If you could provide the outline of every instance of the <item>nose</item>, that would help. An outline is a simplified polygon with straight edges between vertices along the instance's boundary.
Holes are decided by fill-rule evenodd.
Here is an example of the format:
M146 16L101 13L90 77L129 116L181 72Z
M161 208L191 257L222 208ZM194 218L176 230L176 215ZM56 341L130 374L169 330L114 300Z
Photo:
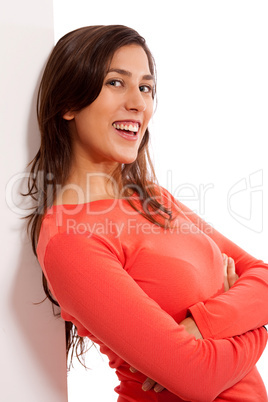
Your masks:
M143 95L139 88L132 88L134 89L129 89L126 95L125 102L125 108L130 111L133 111L142 112L146 110L147 105Z

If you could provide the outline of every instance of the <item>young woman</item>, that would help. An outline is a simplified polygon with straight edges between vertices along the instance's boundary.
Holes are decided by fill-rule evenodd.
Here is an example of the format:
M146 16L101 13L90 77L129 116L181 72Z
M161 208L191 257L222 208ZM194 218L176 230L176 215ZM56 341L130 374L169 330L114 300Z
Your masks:
M114 389L119 395L118 401L268 401L266 391L255 365L264 350L268 334L263 326L268 322L268 266L248 254L203 221L157 183L148 149L149 136L148 125L153 112L156 86L155 71L153 58L143 38L134 30L124 26L95 26L78 29L66 35L58 42L49 58L40 86L38 101L38 116L41 135L41 146L32 164L32 174L29 184L29 193L38 204L29 221L34 251L37 255L44 273L44 287L51 300L55 299L61 307L61 314L67 325L68 350L75 341L76 329L81 342L85 336L100 345L100 350L109 357L111 367L115 369L121 384Z

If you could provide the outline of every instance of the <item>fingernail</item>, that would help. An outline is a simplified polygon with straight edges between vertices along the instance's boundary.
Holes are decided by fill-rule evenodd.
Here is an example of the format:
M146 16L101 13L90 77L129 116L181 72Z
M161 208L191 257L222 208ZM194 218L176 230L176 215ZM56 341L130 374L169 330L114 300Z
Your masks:
M129 370L133 373L137 372L136 371L134 368L130 367Z
M232 263L233 259L230 257L228 257L228 262L231 263Z
M227 257L226 254L222 254L224 260L226 260Z
M151 387L151 386L150 382L144 381L146 382L142 385L142 389L145 391L148 391Z
M162 388L163 387L159 384L158 384L154 387L154 391L156 392L160 392Z

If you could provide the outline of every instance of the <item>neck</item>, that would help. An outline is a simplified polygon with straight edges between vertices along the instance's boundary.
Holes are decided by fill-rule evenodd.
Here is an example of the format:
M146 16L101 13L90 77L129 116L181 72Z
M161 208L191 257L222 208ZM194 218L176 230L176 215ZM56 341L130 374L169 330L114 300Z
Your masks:
M120 198L121 181L121 177L115 181L112 175L113 172L118 165L112 164L108 165L98 164L89 166L89 163L81 163L77 164L75 162L72 166L69 177L64 185L60 190L57 197L56 204L79 204L101 199L114 198Z

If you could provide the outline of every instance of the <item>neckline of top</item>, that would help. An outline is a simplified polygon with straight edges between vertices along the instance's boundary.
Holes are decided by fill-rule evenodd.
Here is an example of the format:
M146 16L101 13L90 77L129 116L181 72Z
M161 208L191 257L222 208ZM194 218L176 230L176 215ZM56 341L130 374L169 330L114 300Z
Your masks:
M121 201L127 201L127 198L104 198L102 199L89 201L87 202L73 204L69 203L60 204L56 204L52 205L50 209L52 208L69 207L74 207L72 208L79 207L86 206L86 205L98 203L108 202L112 201L116 203L116 202ZM134 193L128 198L135 201L137 200L141 200L137 197L134 197Z

